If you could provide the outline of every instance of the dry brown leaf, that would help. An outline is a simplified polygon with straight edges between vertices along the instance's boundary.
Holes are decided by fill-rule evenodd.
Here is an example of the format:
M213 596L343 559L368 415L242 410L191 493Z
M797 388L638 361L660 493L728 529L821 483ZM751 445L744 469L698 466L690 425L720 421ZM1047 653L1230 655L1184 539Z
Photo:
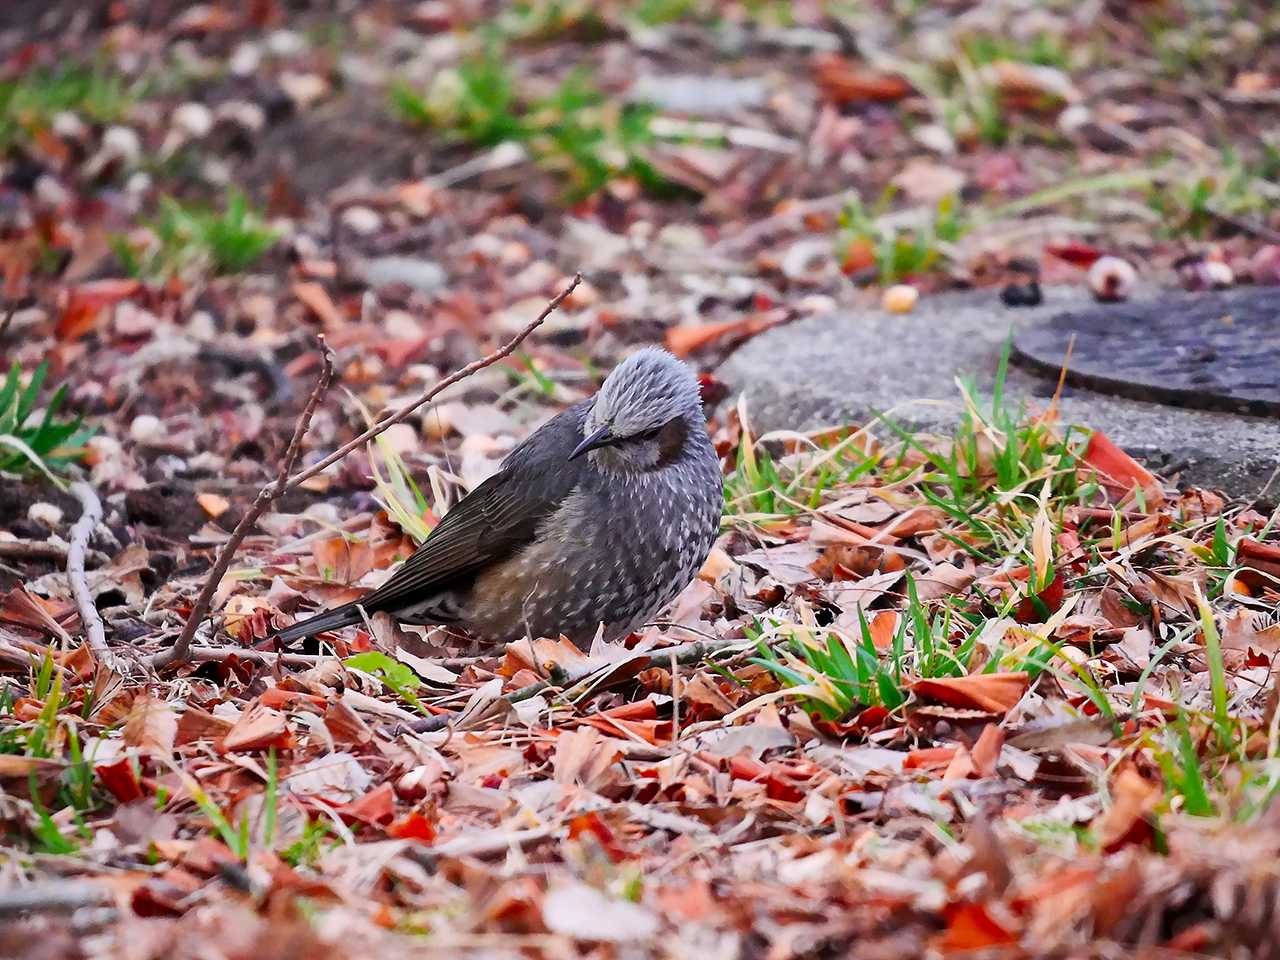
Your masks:
M1000 714L1005 713L1018 703L1029 686L1029 675L1023 672L976 674L961 677L922 679L912 683L910 689L919 696L959 708L973 708Z
M150 692L142 692L134 700L125 723L123 734L125 742L139 749L142 753L158 759L169 759L173 754L179 723L179 717L170 704L153 696Z

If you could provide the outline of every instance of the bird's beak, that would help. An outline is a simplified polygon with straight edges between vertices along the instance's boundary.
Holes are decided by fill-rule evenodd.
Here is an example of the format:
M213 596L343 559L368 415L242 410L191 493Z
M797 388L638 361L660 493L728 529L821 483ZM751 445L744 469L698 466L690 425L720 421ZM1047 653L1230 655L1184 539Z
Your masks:
M568 460L572 461L588 451L600 448L614 443L616 439L612 434L608 426L601 426L583 439L569 455Z

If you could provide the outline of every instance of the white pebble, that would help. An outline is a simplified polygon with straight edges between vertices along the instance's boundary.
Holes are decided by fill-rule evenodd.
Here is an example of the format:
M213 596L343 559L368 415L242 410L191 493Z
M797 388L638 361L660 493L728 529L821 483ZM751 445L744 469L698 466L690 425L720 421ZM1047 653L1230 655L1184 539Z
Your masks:
M372 235L382 228L382 218L377 212L366 206L354 206L343 210L342 219L343 224L357 234L362 235Z
M196 102L185 102L175 109L172 118L172 125L177 129L192 138L199 139L208 135L212 129L214 122L213 112L204 104Z
M58 137L69 140L83 140L88 132L86 125L78 115L70 111L58 111L51 119L50 123L52 130Z
M1101 257L1093 263L1088 272L1088 284L1096 299L1105 302L1116 302L1126 300L1133 294L1137 281L1137 273L1132 265L1119 257L1107 255Z
M27 512L27 516L30 521L52 529L59 526L63 517L63 511L55 505L47 502L37 502L30 505Z
M141 142L137 132L131 128L123 126L112 126L106 130L103 136L102 145L104 151L111 156L132 163L140 157L141 151Z
M141 414L134 418L130 426L130 437L137 443L146 445L156 443L162 440L165 433L163 424L158 417L148 414Z
M260 65L262 57L262 51L258 44L246 41L239 44L228 61L228 69L234 75L240 77L246 77L255 73Z

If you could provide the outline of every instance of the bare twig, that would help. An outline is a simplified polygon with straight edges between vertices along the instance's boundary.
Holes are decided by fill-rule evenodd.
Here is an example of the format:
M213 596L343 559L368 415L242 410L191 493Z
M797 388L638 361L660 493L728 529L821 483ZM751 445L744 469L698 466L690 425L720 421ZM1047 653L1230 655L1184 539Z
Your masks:
M111 890L104 886L81 881L54 881L0 892L0 917L11 917L27 913L44 912L70 912L84 907L110 904L112 900Z
M37 561L43 560L65 562L69 552L68 547L64 544L47 541L38 541L16 540L10 541L0 540L0 560ZM99 564L105 560L104 556L97 551L86 551L86 559L96 560Z
M213 597L239 546L258 519L290 486L288 478L301 452L302 442L316 408L327 390L333 374L333 356L321 335L320 339L323 361L321 374L299 417L274 482L263 488L221 549L184 626L182 631L172 647L155 655L151 662L152 668L159 670L190 659L191 644L197 629L209 610Z
M512 705L529 699L554 685L566 690L623 664L642 668L673 663L684 665L696 663L713 653L749 642L739 638L710 641L699 641L656 650L647 655L613 665L603 666L598 664L560 678L559 683L555 683L551 680L540 681L505 695L502 699ZM446 713L419 720L408 726L411 731L417 733L434 732L445 728L458 716L453 713Z
M107 646L103 622L95 604L86 576L86 555L89 543L102 519L103 511L101 501L91 485L83 481L75 481L68 490L81 503L82 514L71 530L66 569L69 582L86 638L96 657L110 668L113 667L113 657Z
M499 348L482 358L472 362L440 381L423 395L394 411L381 417L373 426L317 463L288 479L286 489L291 488L318 474L393 425L402 421L433 399L444 390L458 382L510 355L529 334L546 320L563 302L581 282L582 277L579 272L572 279L568 286L552 300L537 318Z

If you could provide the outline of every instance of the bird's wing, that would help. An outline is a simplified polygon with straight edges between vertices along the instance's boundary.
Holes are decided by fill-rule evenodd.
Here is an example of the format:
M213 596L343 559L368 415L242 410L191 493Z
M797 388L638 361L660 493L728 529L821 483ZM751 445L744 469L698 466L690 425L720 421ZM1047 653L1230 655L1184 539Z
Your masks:
M580 438L584 405L578 404L554 418L508 455L500 471L479 485L449 511L425 541L385 584L361 601L366 610L394 610L421 599L508 556L533 540L538 528L580 482L587 460L569 462L567 457Z

